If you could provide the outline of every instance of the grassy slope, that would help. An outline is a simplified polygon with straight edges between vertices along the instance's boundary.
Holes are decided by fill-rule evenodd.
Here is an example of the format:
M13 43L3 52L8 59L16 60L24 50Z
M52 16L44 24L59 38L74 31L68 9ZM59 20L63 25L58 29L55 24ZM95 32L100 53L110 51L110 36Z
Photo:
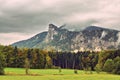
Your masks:
M60 74L58 70L52 69L41 69L37 70L39 69L30 70L30 73L33 75L25 75L24 70L25 69L10 68L6 68L8 69L5 69L7 75L3 76L0 76L0 80L120 80L120 76L119 75L115 75L103 73L98 74L97 75L94 71L93 74L85 74L85 72L83 71L78 71L78 74L74 74L73 70L66 69L62 70L62 71Z

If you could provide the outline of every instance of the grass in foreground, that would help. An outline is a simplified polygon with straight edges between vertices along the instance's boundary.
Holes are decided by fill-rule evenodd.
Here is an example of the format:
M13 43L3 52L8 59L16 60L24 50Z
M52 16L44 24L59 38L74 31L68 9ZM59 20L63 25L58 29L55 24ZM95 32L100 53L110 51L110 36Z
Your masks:
M74 74L74 71L69 69L62 69L62 71L60 74L58 69L31 69L30 72L31 75L25 75L25 70L20 68L7 68L5 69L6 75L2 76L0 76L0 80L120 80L120 76L119 75L115 75L109 74L103 72L103 73L98 74L95 72L92 73L94 74L85 74L85 72L80 70L78 70L78 74Z

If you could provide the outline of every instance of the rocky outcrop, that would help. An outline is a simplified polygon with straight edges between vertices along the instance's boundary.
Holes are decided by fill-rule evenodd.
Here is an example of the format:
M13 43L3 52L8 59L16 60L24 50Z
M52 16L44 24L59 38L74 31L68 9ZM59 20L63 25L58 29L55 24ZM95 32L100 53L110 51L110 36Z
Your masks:
M57 35L58 34L57 29L58 31L58 27L52 24L49 24L49 28L48 33L46 37L46 42L51 42L49 41L53 40L54 35Z

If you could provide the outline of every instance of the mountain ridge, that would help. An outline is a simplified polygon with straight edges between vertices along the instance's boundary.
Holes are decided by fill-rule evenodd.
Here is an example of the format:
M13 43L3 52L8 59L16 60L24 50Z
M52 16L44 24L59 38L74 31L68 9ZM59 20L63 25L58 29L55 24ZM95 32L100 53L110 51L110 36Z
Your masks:
M12 46L17 46L21 48L27 47L28 48L34 48L47 49L47 50L51 49L51 48L56 50L59 51L71 51L78 50L82 51L83 50L99 50L97 51L104 49L119 49L120 47L120 31L116 30L109 29L105 28L102 28L98 26L89 26L83 30L81 31L70 31L67 29L61 27L63 27L66 25L59 27L58 27L53 24L49 24L49 28L47 32L43 32L38 34L34 36L29 39L17 42L12 44Z

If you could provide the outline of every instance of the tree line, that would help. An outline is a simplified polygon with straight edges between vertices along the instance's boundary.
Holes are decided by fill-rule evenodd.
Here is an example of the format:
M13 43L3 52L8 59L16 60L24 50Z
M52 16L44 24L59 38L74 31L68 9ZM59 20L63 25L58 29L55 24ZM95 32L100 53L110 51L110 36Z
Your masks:
M22 68L27 67L27 68L38 69L55 68L61 68L78 69L88 71L95 71L95 70L99 73L101 71L105 71L109 73L111 73L120 74L120 50L106 50L99 52L91 52L89 51L73 53L75 52L59 52L52 50L50 51L38 49L34 49L22 48L24 49L17 48L17 46L14 47L10 46L4 46L0 45L0 74L3 74L4 72L4 67ZM26 71L27 73L27 70Z

